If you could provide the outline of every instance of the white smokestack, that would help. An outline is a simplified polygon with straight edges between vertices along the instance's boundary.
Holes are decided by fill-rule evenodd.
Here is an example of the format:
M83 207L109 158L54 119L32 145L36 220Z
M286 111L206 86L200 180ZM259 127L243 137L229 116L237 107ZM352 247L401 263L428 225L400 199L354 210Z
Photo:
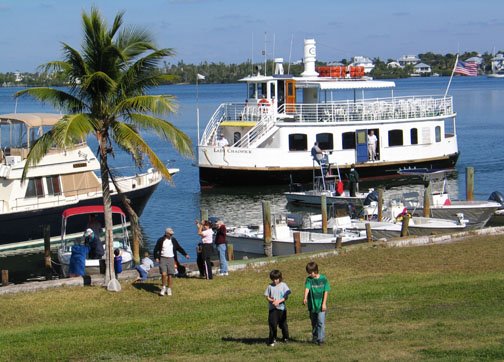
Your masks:
M284 73L283 62L283 58L275 58L274 61L275 65L275 69L274 74L277 75L283 75Z
M314 39L304 39L304 72L300 75L306 77L317 77L318 73L315 71L316 51L316 43Z

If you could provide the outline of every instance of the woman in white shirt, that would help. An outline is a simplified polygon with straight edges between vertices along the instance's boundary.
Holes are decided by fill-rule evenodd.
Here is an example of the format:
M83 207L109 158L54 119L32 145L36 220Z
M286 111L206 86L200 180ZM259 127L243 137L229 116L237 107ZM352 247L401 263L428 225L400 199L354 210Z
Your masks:
M211 259L210 259L213 252L213 230L211 229L209 221L205 220L201 223L196 219L196 224L198 229L198 233L201 237L201 241L203 245L202 251L202 255L204 263L205 274L207 279L213 279L212 272Z

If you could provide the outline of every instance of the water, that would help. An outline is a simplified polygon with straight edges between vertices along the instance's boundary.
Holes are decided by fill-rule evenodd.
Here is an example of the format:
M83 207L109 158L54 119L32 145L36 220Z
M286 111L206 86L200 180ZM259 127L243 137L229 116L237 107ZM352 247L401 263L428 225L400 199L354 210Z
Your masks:
M272 213L292 212L281 192L288 190L286 186L235 188L225 188L201 191L199 187L198 172L194 159L186 159L178 155L169 144L162 141L152 134L144 134L151 146L168 166L180 168L181 172L174 176L174 186L163 181L150 200L141 218L141 224L147 239L147 249L152 251L155 242L168 226L175 230L175 236L191 256L191 261L195 261L195 247L199 239L194 222L199 217L200 209L206 209L210 215L220 215L228 225L261 223L261 200L270 201ZM461 155L457 164L458 176L449 182L450 194L465 196L465 168L471 166L475 168L475 198L487 199L491 192L497 190L504 191L504 149L503 145L504 80L499 79L455 77L452 82L449 94L453 95L455 108L457 112L457 130ZM212 85L200 84L197 90L195 85L176 85L157 87L154 93L172 94L176 96L179 107L178 115L167 117L169 121L189 135L196 145L197 139L196 108L198 104L200 112L200 132L218 105L225 101L242 102L245 98L245 86L241 84ZM448 81L447 77L413 78L396 80L395 96L444 94ZM0 255L0 269L8 269L21 278L27 275L40 275L43 257L38 250L20 255ZM0 113L14 113L15 102L12 96L17 88L0 88ZM17 112L52 112L51 106L44 106L28 98L23 98L17 105ZM124 175L136 172L131 166L130 156L118 153L113 163ZM376 97L388 96L386 91Z

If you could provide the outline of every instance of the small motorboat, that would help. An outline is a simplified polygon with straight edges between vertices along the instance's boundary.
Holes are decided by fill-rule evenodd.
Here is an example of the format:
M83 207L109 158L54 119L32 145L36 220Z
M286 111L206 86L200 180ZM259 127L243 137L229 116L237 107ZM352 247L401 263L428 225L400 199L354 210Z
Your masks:
M62 273L65 277L69 276L69 269L73 246L83 244L84 238L83 234L87 227L87 222L90 215L102 216L104 212L104 207L99 205L97 206L86 206L69 208L63 211L62 217L61 243L58 249L58 259L61 266ZM128 269L132 266L133 256L128 235L126 219L126 215L118 206L112 206L113 222L113 250L119 249L122 259L123 270ZM86 258L85 265L85 271L86 275L104 273L106 253L101 259L92 259ZM81 229L83 232L67 234L69 224L73 224L72 229L76 227ZM104 229L100 229L99 242L105 243Z
M312 252L331 249L335 249L337 239L341 238L342 243L347 243L361 241L365 240L366 236L365 232L346 230L341 230L328 234L322 234L321 232L299 231L301 247L302 252ZM264 233L263 226L247 225L249 226L228 227L226 236L228 243L232 244L235 251L246 253L264 255ZM297 232L289 227L285 218L279 218L273 221L271 230L272 236L272 252L274 256L295 254L294 232Z

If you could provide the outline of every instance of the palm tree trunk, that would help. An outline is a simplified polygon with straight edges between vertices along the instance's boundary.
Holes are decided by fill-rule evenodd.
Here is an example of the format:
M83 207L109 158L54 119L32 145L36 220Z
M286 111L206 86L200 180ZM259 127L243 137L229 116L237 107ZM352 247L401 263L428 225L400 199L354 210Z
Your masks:
M105 252L106 258L105 262L106 267L105 278L105 286L113 279L115 279L113 244L113 232L112 209L112 203L109 182L109 171L107 161L107 149L106 138L102 135L98 135L100 158L100 164L102 187L104 211L105 231L106 253Z

